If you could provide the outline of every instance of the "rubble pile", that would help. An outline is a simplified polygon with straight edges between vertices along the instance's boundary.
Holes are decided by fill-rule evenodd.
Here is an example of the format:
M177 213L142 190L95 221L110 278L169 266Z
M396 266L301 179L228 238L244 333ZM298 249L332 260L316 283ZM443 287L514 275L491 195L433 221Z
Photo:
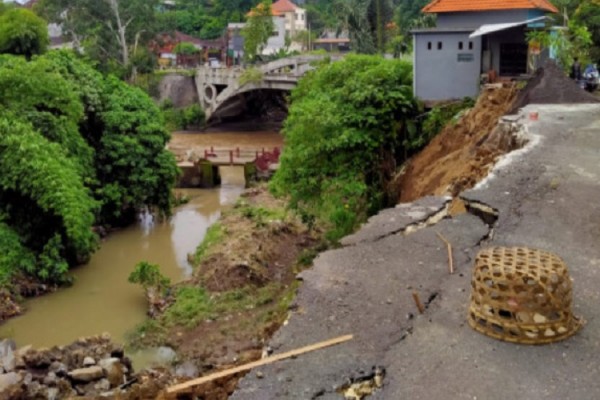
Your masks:
M12 340L6 339L0 342L0 399L46 399L50 400L84 396L88 398L133 398L144 393L150 397L136 397L138 398L153 398L170 377L158 371L147 371L142 374L135 375L129 358L125 356L122 347L111 342L110 335L105 334L81 339L67 346L56 346L49 349L34 349L30 346L18 348ZM134 397L129 396L134 393Z

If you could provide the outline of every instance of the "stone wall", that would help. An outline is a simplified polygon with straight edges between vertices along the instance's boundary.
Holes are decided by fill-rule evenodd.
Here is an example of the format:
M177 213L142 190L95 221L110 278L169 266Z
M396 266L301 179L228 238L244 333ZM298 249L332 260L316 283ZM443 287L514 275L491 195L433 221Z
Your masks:
M199 103L197 90L196 89L195 78L192 76L187 76L176 74L167 74L161 81L159 85L159 103L169 99L176 108L182 108Z

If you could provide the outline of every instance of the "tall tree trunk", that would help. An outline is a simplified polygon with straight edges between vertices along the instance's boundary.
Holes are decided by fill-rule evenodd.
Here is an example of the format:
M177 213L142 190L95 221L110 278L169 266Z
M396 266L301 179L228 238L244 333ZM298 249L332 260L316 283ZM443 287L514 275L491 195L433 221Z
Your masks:
M124 24L120 16L118 0L108 0L111 9L115 17L117 25L117 37L121 48L123 66L127 66L129 63L129 52L126 40L126 33L127 25L130 23L128 22Z

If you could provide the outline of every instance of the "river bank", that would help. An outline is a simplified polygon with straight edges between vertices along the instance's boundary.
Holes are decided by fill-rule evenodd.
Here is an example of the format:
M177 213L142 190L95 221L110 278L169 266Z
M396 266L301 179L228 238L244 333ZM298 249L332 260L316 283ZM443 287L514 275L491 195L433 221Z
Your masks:
M49 365L43 365L31 379L26 377L35 366L27 364L17 371L7 371L15 382L15 392L26 398L33 393L26 382L37 381L33 389L52 392L58 387L63 393L84 394L91 397L119 395L123 398L137 398L141 390L147 398L154 398L165 386L186 379L260 358L264 351L266 341L285 322L298 285L295 275L311 264L319 243L320 232L310 230L294 215L286 211L284 201L274 199L263 186L245 191L233 207L222 214L220 220L209 229L203 242L188 260L195 266L190 278L173 286L173 297L170 305L163 314L140 325L131 340L135 348L165 346L175 349L177 369L151 369L134 376L130 360L119 360L124 365L129 365L123 383L107 386L108 372L97 368L97 375L86 382L69 379L68 372L82 368L89 368L82 363L85 356L100 358L115 358L103 350L109 343L109 336L80 339L68 346L38 351L52 362L73 358L73 352L83 356L67 366L64 378L74 385L46 385L47 376L54 377ZM205 399L226 399L235 389L238 377L198 387L194 393ZM119 389L119 385L133 379L137 381L136 385ZM155 384L149 386L144 377L150 374ZM30 348L15 351L17 355L28 352ZM97 350L98 341L102 343L101 350Z

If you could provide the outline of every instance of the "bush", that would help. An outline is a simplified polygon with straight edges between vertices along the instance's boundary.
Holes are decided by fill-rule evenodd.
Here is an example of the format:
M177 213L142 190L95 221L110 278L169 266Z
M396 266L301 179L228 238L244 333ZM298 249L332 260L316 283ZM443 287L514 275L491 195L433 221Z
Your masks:
M161 274L160 269L158 265L142 261L137 264L133 272L129 275L128 280L131 283L140 284L146 291L150 288L155 288L158 293L163 293L170 287L170 280Z
M175 46L174 51L175 54L188 55L193 55L199 53L200 51L198 48L191 43L187 42L180 42Z
M281 158L281 164L271 183L271 188L276 195L290 195L291 206L299 210L305 221L314 217L323 222L328 230L327 237L334 241L352 231L369 215L396 200L386 198L385 188L399 164L404 161L406 141L411 142L409 133L417 130L413 119L418 112L418 105L412 94L412 65L400 60L386 60L379 57L349 55L343 61L324 65L301 80L292 93L289 114L283 129L286 145Z
M205 114L202 108L198 104L194 104L187 107L183 110L183 121L186 128L191 127L199 127L203 125L205 121Z
M8 53L16 55L22 55L30 59L34 55L41 54L45 52L49 43L49 39L46 21L42 19L29 10L20 8L14 8L3 13L0 17L0 53Z

